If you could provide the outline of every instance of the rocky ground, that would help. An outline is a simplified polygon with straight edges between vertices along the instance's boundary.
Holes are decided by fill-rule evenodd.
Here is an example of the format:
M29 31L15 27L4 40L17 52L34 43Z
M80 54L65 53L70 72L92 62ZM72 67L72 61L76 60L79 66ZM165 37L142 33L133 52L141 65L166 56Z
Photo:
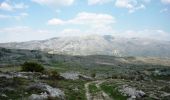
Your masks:
M71 72L64 72L60 73L60 77L59 79L55 79L51 78L48 74L44 73L32 72L0 72L0 100L16 100L20 99L25 100L49 100L47 99L54 100L169 100L170 96L170 81L166 80L157 80L153 79L147 80L136 80L115 78L101 79L100 80L89 76L84 75L79 72L69 71Z
M170 96L170 72L169 59L155 58L149 58L127 57L119 57L98 55L88 56L79 56L57 55L52 55L42 52L34 50L14 50L2 48L0 50L0 100L39 100L43 99L58 100L128 100L169 100ZM33 61L39 63L46 69L42 72L23 72L22 69L24 62L26 62Z
M49 100L47 99L54 100L73 100L77 99L77 98L81 100L85 100L85 95L82 89L85 87L83 86L85 81L90 79L90 78L84 75L80 75L81 77L80 76L79 78L79 74L74 74L69 72L67 73L61 73L61 75L63 75L68 74L66 75L70 75L74 76L72 78L71 76L69 80L67 76L62 77L62 76L58 79L51 78L48 74L46 74L35 72L0 72L0 100L43 100ZM76 77L75 79L75 75L77 75ZM80 92L81 92L83 93L79 93ZM78 92L79 94L77 95Z
M166 90L169 89L170 83L166 81L135 81L120 79L111 79L113 80L108 80L101 85L102 89L112 97L113 99L118 100L116 99L121 98L121 100L169 100L170 96L170 92ZM164 88L166 87L167 89Z
M108 94L103 91L100 86L105 80L99 80L97 81L88 82L85 84L86 96L87 100L112 100L108 95ZM96 87L98 91L93 92L89 90L91 89L90 86L92 84L94 84L94 87Z

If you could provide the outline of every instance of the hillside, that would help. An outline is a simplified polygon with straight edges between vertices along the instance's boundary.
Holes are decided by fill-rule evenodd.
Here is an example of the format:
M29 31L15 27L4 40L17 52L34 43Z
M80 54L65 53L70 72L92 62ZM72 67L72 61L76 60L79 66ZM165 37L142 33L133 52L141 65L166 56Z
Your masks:
M1 47L12 49L22 49L35 50L39 50L50 53L51 54L56 54L75 55L106 55L119 56L117 57L123 56L127 56L146 57L170 57L170 42L168 41L163 41L155 40L140 38L124 38L114 37L109 35L101 36L97 35L93 35L93 36L72 37L59 37L45 40L37 41L20 42L10 43L1 43L0 46Z
M26 61L34 61L39 62L47 66L52 66L57 64L61 65L60 67L62 67L62 65L63 64L68 67L75 68L75 69L78 67L82 68L98 69L102 68L103 70L109 68L114 68L113 70L117 69L120 70L128 70L126 69L132 70L129 66L135 69L140 70L141 68L145 68L145 65L150 67L151 68L153 67L168 66L170 65L170 59L166 58L158 58L134 57L121 57L102 55L98 55L80 56L72 56L66 55L52 54L48 54L48 53L36 50L26 50L14 49L10 49L0 48L0 60L1 64L0 65L1 67L9 65L19 65Z

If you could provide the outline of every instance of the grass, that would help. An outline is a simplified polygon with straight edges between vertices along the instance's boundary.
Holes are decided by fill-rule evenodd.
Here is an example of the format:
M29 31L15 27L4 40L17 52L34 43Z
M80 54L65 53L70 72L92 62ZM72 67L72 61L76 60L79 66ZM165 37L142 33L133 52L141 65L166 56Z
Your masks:
M58 88L64 91L66 100L86 100L84 85L86 82L87 81L77 80L54 80L56 81L52 80L45 80L45 83L49 84L50 86Z
M117 87L117 85L104 83L101 85L101 89L104 91L111 97L115 100L127 100L127 97L122 95L118 90L116 87Z
M154 80L163 80L170 81L170 75L158 75L156 76L152 76L150 77Z
M66 100L86 100L85 91L84 85L86 82L85 81L77 80L62 80L57 83L59 83L59 87L63 89L65 92L66 96Z
M89 85L89 92L93 94L94 94L100 91L101 90L97 88L95 84L96 83L93 83Z
M4 94L8 96L6 97L4 97L0 95L0 100L7 100L11 99L14 100L18 100L26 98L32 94L33 93L37 94L41 93L41 90L31 89L33 90L26 90L28 89L26 87L35 82L32 79L32 81L28 79L20 78L7 79L5 78L0 78L0 94ZM58 88L64 91L65 95L65 99L68 100L86 100L84 85L86 82L87 81L77 80L59 80L43 79L45 80L41 79L37 81L39 81L43 83L46 83L51 86L55 88ZM8 88L12 88L12 90L6 90L7 86ZM59 100L55 98L54 100ZM4 87L6 88L3 88Z
M80 65L76 64L72 64L65 62L54 62L56 63L52 64L50 68L53 69L55 69L59 71L60 72L64 72L72 70L70 71L76 71L83 72L84 71Z
M7 72L20 71L21 69L21 67L19 66L7 66L5 67L0 67L0 71L3 72Z
M87 81L77 80L57 80L45 79L41 79L37 81L39 81L43 83L46 83L55 88L55 87L60 89L63 90L65 94L66 100L86 100L85 93L84 85L86 82ZM10 86L6 84L10 84L16 91L15 92L11 91L3 91L8 97L7 99L17 100L18 98L22 98L22 96L27 97L31 94L34 93L38 93L42 91L32 90L31 91L25 90L25 88L30 82L29 80L25 79L15 79L14 81L10 82L10 80L4 80L4 83L2 79L0 82L0 88L2 83L3 86L5 84L4 88ZM78 71L82 69L77 65L70 67L70 65L66 63L62 62L58 62L51 67L46 67L45 65L46 70L54 70L54 69L58 71L58 72L73 71L71 70L76 71L74 70ZM2 72L6 72L19 71L21 70L21 67L7 67L3 68L0 68L1 73ZM6 100L4 96L3 98L0 94L0 100ZM17 86L15 86L11 84L16 84ZM24 94L26 92L29 94ZM19 87L18 87L19 84L21 86ZM1 90L0 92L1 94ZM8 83L5 83L6 82Z
M0 92L0 94L4 94L8 97L4 97L0 95L0 100L11 100L9 99L14 100L19 100L19 98L21 99L22 97L22 99L29 96L31 94L27 93L26 94L26 90L25 87L29 85L28 84L32 81L26 80L28 79L18 78L8 79L4 78L0 78L1 82L0 80L0 89L1 87Z

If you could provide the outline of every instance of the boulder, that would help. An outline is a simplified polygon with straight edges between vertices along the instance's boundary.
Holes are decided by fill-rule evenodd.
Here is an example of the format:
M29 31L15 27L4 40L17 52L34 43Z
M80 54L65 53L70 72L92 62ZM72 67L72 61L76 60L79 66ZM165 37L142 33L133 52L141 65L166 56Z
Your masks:
M136 88L128 86L129 85L124 85L120 87L118 88L120 89L118 89L120 93L122 93L124 95L128 96L132 99L139 98L143 97L145 94L142 90L137 90Z
M60 73L61 76L66 79L76 80L80 79L85 80L93 80L93 78L79 73L80 72L66 72L64 73Z
M28 100L44 100L48 99L48 96L46 92L44 93L39 94L41 95L35 94L31 94L33 95L29 96Z
M42 91L43 93L47 93L47 97L51 97L55 98L56 97L62 99L64 99L64 92L61 90L57 88L54 88L44 83L37 83L33 84L29 86L28 87L29 90L36 89ZM43 97L44 99L46 95L42 94L38 95L37 94L35 95L33 94L29 97L31 98L35 97L39 98Z
M66 79L76 80L79 79L79 73L77 72L67 72L63 73L60 73L60 75Z

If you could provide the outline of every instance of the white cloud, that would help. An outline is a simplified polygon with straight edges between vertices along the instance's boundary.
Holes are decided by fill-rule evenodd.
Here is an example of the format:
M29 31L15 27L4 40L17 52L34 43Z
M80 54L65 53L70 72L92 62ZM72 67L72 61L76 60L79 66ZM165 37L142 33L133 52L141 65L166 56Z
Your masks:
M115 22L116 22L114 17L108 14L97 13L93 13L81 12L82 13L78 13L74 18L66 20L63 20L58 18L54 18L48 21L48 25L52 25L56 26L60 25L64 25L66 26L64 30L60 33L63 35L69 35L67 34L74 35L78 35L82 34L80 35L95 34L105 34L109 33L107 34L113 33L113 29L112 27ZM73 26L80 28L78 29L70 28Z
M72 28L65 29L58 33L60 34L57 35L62 36L83 36L95 34L100 35L106 35L110 34L110 35L115 33L115 32L111 26L100 26L102 27L90 28L87 30L86 28L85 30Z
M91 28L87 30L75 29L72 28L71 30L71 28L65 29L57 34L60 36L83 36L95 34L102 35L112 35L116 37L134 38L143 38L148 39L163 40L169 40L170 36L170 34L169 33L164 31L160 29L152 29L136 30L131 30L123 31L119 32L114 30L112 27L108 26L104 27L103 26L100 28Z
M9 33L13 32L14 33L24 33L28 31L29 29L30 31L30 28L25 26L15 26L17 27L12 27L4 28L0 30L0 33L4 33L3 32L8 34Z
M10 19L14 20L12 19L20 20L28 16L29 14L24 12L22 13L21 13L17 15L8 15L0 14L0 20L3 19Z
M24 13L24 12L19 15L23 16L28 16L28 13Z
M15 4L8 0L5 1L0 4L0 10L11 11L17 10L20 9L24 9L28 8L28 5L26 5L23 3L15 3Z
M11 18L15 18L16 20L20 20L28 16L28 13L20 13L19 15L11 17Z
M65 29L60 32L59 35L62 36L81 36L79 35L83 36L82 35L87 33L83 32L79 29L74 29L68 28L70 29Z
M107 3L112 1L114 0L88 0L88 5L92 5L101 4Z
M168 11L168 8L164 8L160 10L160 13L163 13Z
M42 5L53 6L57 6L55 7L62 6L69 6L73 4L74 2L74 0L32 0L32 1Z
M14 26L16 27L1 28L0 31L0 35L4 34L3 37L0 37L0 42L9 42L22 41L37 40L41 40L49 38L54 37L53 34L50 34L54 32L47 30L36 29L38 30L36 30L26 26Z
M56 18L52 18L54 19L49 20L47 24L50 25L58 26L59 25L66 25L66 27L67 29L67 26L73 26L79 27L80 33L81 34L86 34L91 33L98 34L111 33L113 32L112 27L112 25L116 22L114 17L110 15L106 14L93 13L81 12L82 13L78 13L74 18L67 20L63 20ZM75 29L73 29L73 30L69 27L69 32L68 30L61 33L68 33L66 34L73 32L73 31L74 30L75 33ZM78 33L77 29L76 28L76 33ZM86 30L87 29L89 30Z
M136 11L137 10L141 9L145 9L145 5L141 3L138 2L140 1L134 0L116 0L115 5L116 7L123 8L127 8L129 11L129 13L132 13ZM143 3L150 2L148 0L146 0L148 1L144 0Z
M52 19L48 21L48 25L63 25L65 22L63 20L55 18Z
M37 29L33 29L29 27L25 26L14 26L16 27L12 27L2 28L0 30L0 43L9 42L18 42L34 40L42 40L51 38L59 36L84 36L93 34L97 34L102 35L102 34L95 32L97 31L101 31L99 30L95 30L89 29L91 30L84 30L86 31L82 30L73 28L70 28L58 31L54 30L47 30ZM103 31L105 30L104 28Z
M82 12L78 14L77 15L75 18L68 21L70 23L75 24L90 25L90 26L97 25L106 25L110 24L115 23L115 18L112 16L108 14L104 14L92 13Z
M152 1L150 0L144 0L145 3L150 3Z
M162 3L166 4L170 4L170 0L161 0Z
M8 15L6 15L0 14L0 19L7 19L12 17Z
M84 25L91 26L102 25L106 25L110 24L115 23L115 18L113 16L106 14L89 13L86 12L80 12L82 13L78 13L75 17L75 18L68 20L65 21L57 18L54 18L48 21L48 24L51 25L58 25L71 24Z
M58 36L82 36L95 34L102 35L112 35L116 37L136 38L146 38L150 39L165 40L169 40L170 36L170 34L162 30L152 30L148 29L142 30L135 31L137 30L130 30L122 32L115 32L112 27L110 27L106 26L105 28L102 26L101 25L102 28L93 29L93 28L86 30L77 29L73 28L70 28L59 31L58 32L54 30L50 30L34 29L31 28L26 26L14 26L16 27L1 28L0 31L0 35L4 34L3 35L3 38L1 35L0 40L0 42L7 42L22 41L37 40L41 40L50 38Z
M58 36L62 36L60 37L65 36L81 36L94 35L94 34L97 35L110 35L115 34L115 32L112 28L110 29L109 30L107 26L104 30L103 26L100 30L99 28L95 29L91 28L87 30L84 30L72 28L67 28L59 32L58 31Z
M13 7L15 9L26 9L30 6L23 4L25 3L17 3L19 4L14 4Z
M120 32L117 34L113 34L120 37L133 38L146 38L160 40L169 40L170 36L170 34L162 30L156 29L158 30L152 29L146 29L142 30L137 30L139 31L133 30L128 30L124 32Z
M11 11L13 10L13 7L6 2L2 2L0 5L0 10L4 10Z

